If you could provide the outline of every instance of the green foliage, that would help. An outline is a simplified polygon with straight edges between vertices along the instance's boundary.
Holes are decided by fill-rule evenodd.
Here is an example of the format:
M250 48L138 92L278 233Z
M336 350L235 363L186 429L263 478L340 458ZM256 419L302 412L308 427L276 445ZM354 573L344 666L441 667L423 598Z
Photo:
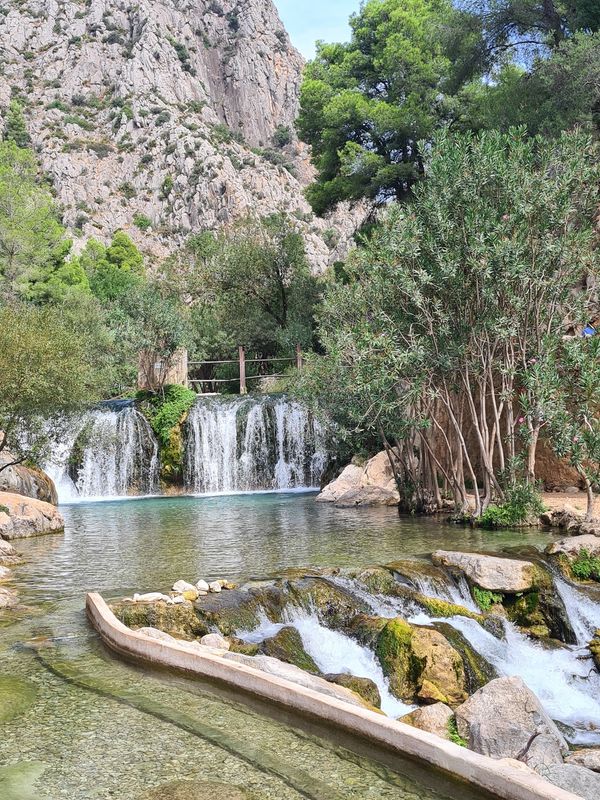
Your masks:
M504 502L500 505L492 504L484 511L478 522L480 527L491 529L512 527L520 525L533 518L537 518L544 511L544 507L536 488L530 484L523 482L518 482L506 490Z
M453 715L448 721L447 727L449 739L455 744L465 748L468 747L468 742L459 734L457 724L457 720Z
M183 417L189 412L197 397L195 392L183 386L177 385L167 385L160 394L154 395L149 399L147 415L149 421L162 446L168 446L173 428L179 425Z
M88 279L75 263L67 261L71 245L59 220L58 210L49 192L38 181L37 167L33 154L28 150L20 149L12 142L0 143L0 297L11 299L27 299L41 302L52 299L60 299L73 291L89 292Z
M104 301L113 301L123 296L141 283L144 277L144 269L143 256L125 232L117 231L114 235L110 245L107 249L100 243L93 239L88 240L85 248L78 259L78 263L88 277L90 287L94 295Z
M307 196L317 213L322 213L338 201L366 196L382 202L390 198L402 198L422 173L423 152L421 140L430 138L434 130L451 117L445 93L453 94L459 78L456 73L459 68L466 78L475 70L476 56L463 58L461 51L466 46L475 54L480 36L470 16L454 10L449 0L368 0L350 20L352 36L348 44L318 44L316 59L307 65L301 92L301 108L297 126L301 137L312 146L313 161L318 171L318 181L309 188ZM462 38L447 36L451 26L464 29Z
M592 579L596 581L600 581L600 558L591 556L588 550L582 549L577 556L571 565L571 569L576 578L583 580L588 580Z
M468 508L464 478L469 463L481 464L485 494L476 515L490 502L505 502L506 487L517 482L520 455L534 449L535 436L554 413L558 396L554 365L556 348L563 343L564 318L584 319L590 295L571 291L599 273L597 252L593 246L593 221L598 203L599 166L596 145L583 133L564 134L555 143L527 137L523 131L486 132L478 136L440 134L427 166L428 178L416 188L410 206L391 205L368 241L346 260L344 282L329 280L319 318L319 336L326 356L311 358L302 378L302 393L335 418L342 436L357 440L384 434L406 466L401 475L412 507L424 509L435 506L435 487L445 480L460 511ZM430 469L427 448L438 425L447 432L448 443L439 453L444 469ZM498 410L500 430L488 440L466 435L476 425L487 432L498 430L493 408ZM507 479L500 482L493 463L503 457ZM513 419L512 404L523 409L522 418ZM456 453L462 453L462 469L455 470ZM519 423L520 440L513 435Z
M236 352L238 344L263 355L291 354L297 342L307 349L312 342L312 317L317 298L317 283L310 273L302 239L286 215L274 215L263 220L249 219L218 235L207 232L191 238L186 249L168 265L168 280L178 293L192 298L193 355L197 358L225 358Z
M29 146L31 141L24 118L22 107L17 100L11 100L6 117L4 132L4 137L6 141L13 142L18 148L25 148Z
M472 586L472 593L475 601L484 613L487 613L493 605L502 603L503 597L501 594L483 589L477 586Z
M282 148L290 144L292 140L292 132L288 126L279 125L276 129L273 135L273 144L277 147Z
M136 213L133 218L133 222L135 226L139 229L143 231L147 231L152 225L152 220L145 215L140 213Z
M163 181L161 189L161 194L164 199L168 198L172 191L174 187L174 180L171 175L167 175Z
M4 513L5 514L10 515L10 510L7 506L0 504L0 513Z
M74 329L69 316L52 307L40 308L29 305L0 306L0 430L4 433L0 438L0 451L6 446L16 459L38 461L47 453L51 433L47 423L52 420L56 433L69 415L100 398L105 386L105 375L93 358L96 346L88 328Z

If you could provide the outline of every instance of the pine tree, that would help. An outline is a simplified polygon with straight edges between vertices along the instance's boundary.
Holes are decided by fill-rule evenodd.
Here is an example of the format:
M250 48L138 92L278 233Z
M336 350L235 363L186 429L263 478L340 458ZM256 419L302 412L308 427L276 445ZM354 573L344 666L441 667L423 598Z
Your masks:
M31 141L26 125L21 105L14 99L10 104L6 119L4 131L4 136L5 140L14 142L18 147L23 148L29 146Z

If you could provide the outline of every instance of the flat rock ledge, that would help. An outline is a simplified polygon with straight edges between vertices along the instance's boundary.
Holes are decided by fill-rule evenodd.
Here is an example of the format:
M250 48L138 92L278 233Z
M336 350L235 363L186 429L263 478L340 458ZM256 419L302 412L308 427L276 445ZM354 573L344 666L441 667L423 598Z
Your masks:
M463 572L470 582L483 589L495 592L509 593L516 593L532 589L535 584L536 574L536 568L531 562L479 554L438 550L432 554L431 558L433 563L438 566L455 568Z
M64 520L57 508L52 504L36 499L8 492L0 492L0 538L7 540L12 540L54 533L61 533L64 529Z
M600 537L593 534L584 534L580 535L570 536L551 543L546 549L546 553L550 555L564 555L573 560L582 550L586 550L590 556L595 557L600 556Z

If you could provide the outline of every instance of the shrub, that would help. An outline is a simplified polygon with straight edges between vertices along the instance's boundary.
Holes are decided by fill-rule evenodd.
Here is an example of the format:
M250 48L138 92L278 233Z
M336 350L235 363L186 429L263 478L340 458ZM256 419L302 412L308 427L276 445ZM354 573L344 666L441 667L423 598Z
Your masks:
M195 392L181 385L166 385L162 394L150 397L146 411L146 415L154 432L163 446L168 446L172 429L179 424L184 415L191 409L197 396Z
M10 515L10 510L7 506L0 504L0 513L4 513L8 515Z
M152 222L149 217L143 214L139 213L134 215L133 220L134 225L139 229L143 231L147 230L152 226Z
M581 580L591 580L600 581L600 558L592 556L587 549L582 549L578 554L571 566L571 570L576 577Z
M276 129L273 135L273 142L275 146L282 148L286 146L291 142L292 138L292 134L290 128L286 126L279 125Z
M458 731L457 722L455 717L451 717L448 721L447 727L449 738L453 743L466 748L468 745L467 741L460 735Z
M123 182L119 187L119 192L127 199L132 199L137 196L137 191L133 185L129 182Z
M161 191L162 197L166 199L171 193L173 189L174 185L174 181L172 175L167 175L164 180L162 186Z
M507 527L523 524L531 517L538 517L544 511L544 507L536 488L530 484L524 483L519 483L505 491L505 502L500 505L490 505L482 515L479 520L480 527L491 529Z

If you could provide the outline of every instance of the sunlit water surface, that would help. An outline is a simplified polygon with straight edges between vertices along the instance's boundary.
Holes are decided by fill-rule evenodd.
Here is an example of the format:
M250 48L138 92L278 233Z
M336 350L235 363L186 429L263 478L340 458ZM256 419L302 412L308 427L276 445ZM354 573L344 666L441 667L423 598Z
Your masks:
M290 566L360 566L426 554L439 547L476 550L527 544L544 546L549 538L543 534L498 533L492 535L426 520L399 519L394 510L346 511L315 503L311 494L261 494L197 498L161 498L64 506L66 534L19 542L26 563L15 571L21 599L30 611L0 616L0 797L4 800L44 798L143 800L152 787L176 780L210 780L244 788L253 800L376 800L383 797L404 800L477 797L395 758L386 766L371 759L371 753L352 754L338 735L328 735L260 706L240 703L234 696L202 683L139 669L120 662L107 653L87 624L83 611L85 591L96 590L111 598L137 591L167 590L178 577L190 580L224 578L237 581L272 575ZM48 644L37 651L28 645L33 640Z

